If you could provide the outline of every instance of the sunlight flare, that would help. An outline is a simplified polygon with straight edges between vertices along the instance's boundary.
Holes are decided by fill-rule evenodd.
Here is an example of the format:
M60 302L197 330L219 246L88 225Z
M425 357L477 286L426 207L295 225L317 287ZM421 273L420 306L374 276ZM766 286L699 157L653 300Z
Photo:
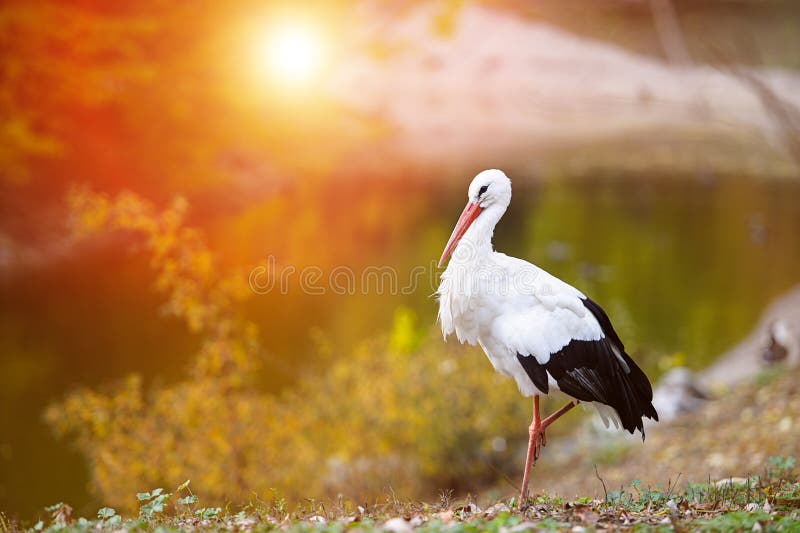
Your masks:
M275 26L272 30L265 34L257 45L257 59L261 72L267 75L272 79L285 84L298 85L310 82L320 73L323 61L323 48L321 36L311 25L298 22L287 22Z

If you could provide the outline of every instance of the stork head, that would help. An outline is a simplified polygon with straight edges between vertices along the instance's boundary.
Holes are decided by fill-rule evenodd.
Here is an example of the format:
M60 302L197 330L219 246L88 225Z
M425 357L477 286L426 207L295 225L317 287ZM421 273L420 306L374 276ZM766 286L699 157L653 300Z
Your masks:
M440 259L438 266L440 267L444 264L468 229L483 212L487 211L494 214L492 228L505 211L510 202L511 194L511 181L501 170L491 169L480 172L475 177L468 188L468 202L457 222Z

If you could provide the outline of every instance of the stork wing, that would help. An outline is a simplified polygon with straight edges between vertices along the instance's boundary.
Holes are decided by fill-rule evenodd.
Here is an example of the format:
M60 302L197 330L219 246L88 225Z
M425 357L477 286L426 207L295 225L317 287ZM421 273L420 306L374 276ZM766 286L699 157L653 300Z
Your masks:
M494 321L492 331L494 338L503 340L508 351L525 356L532 356L541 365L547 364L553 356L574 340L592 341L602 339L605 335L601 326L584 303L585 298L580 292L558 279L548 275L537 288L535 294L525 299L520 298Z
M520 313L510 314L498 319L496 326L501 338L510 339L508 349L517 354L518 360L536 387L547 394L552 379L561 391L581 401L602 403L615 409L624 428L632 433L638 428L644 437L642 416L658 420L657 414L652 404L652 388L645 374L625 352L622 343L602 308L576 291L575 295L562 293L558 296L567 303L553 306L543 302ZM575 302L567 300L573 297L585 312L581 315L575 311Z

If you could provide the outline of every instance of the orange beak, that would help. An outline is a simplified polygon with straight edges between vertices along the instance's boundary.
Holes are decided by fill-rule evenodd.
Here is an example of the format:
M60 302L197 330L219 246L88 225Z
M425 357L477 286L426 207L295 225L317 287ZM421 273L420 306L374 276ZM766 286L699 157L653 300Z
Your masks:
M442 267L472 223L483 210L478 204L469 201L460 216L438 263L438 267Z

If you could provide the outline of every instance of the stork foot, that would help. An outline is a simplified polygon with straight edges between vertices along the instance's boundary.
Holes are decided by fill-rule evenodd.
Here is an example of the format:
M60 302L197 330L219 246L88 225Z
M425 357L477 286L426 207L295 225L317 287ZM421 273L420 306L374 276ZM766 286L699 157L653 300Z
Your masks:
M533 443L533 461L531 465L532 467L538 459L541 453L541 447L546 447L546 436L544 427L539 423L538 427L533 425L529 426L529 443Z

